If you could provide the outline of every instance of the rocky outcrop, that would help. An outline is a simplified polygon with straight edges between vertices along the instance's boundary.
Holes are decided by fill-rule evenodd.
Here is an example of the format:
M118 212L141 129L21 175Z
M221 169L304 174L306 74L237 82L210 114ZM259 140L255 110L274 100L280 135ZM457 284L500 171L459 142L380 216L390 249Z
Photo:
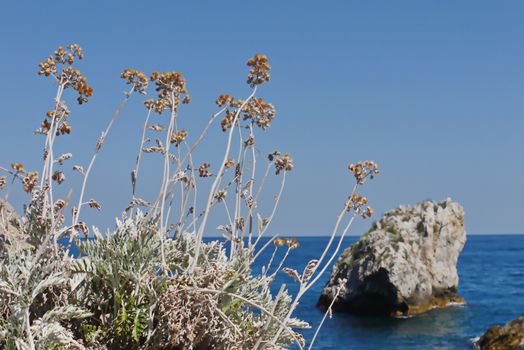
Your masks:
M464 225L464 211L460 205L448 199L439 203L432 201L425 201L412 206L402 206L385 213L380 221L374 222L370 230L349 248L345 250L335 265L330 278L317 304L324 309L330 305L337 290L337 281L343 278L347 279L346 288L339 295L333 306L334 311L374 315L404 315L420 313L432 308L445 306L451 303L463 303L464 301L457 293L458 284L457 261L466 240Z
M25 238L21 232L20 227L21 219L14 208L6 201L0 198L0 252L6 248L6 243L10 247L18 251L28 245Z
M524 315L519 318L508 323L502 327L498 326L494 326L487 331L476 343L477 347L481 350L503 350L524 349Z

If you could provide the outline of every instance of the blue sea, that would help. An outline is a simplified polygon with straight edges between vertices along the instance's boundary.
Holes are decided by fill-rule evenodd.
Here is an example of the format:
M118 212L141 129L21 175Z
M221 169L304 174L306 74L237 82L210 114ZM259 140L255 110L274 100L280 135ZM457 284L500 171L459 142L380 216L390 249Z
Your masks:
M470 235L458 262L459 280L459 294L466 299L467 304L432 310L424 314L408 318L368 318L342 314L334 314L332 319L327 319L315 343L314 349L395 350L406 350L423 349L454 350L473 349L472 339L478 337L493 324L502 324L524 313L524 235ZM323 315L315 306L321 291L329 276L326 270L326 274L310 292L303 297L296 316L312 324L312 329L304 332L306 339L311 338ZM301 244L299 249L292 251L285 266L295 268L301 272L309 259L318 258L327 241L325 237L298 238ZM292 279L281 273L276 282L286 283L292 291L296 291L297 286ZM358 237L349 237L343 245L347 247Z

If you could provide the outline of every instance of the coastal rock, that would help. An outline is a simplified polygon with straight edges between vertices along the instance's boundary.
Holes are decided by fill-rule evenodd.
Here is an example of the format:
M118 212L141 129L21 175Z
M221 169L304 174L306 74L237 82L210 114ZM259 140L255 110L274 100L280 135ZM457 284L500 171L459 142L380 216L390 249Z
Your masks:
M21 218L13 207L6 201L0 198L0 251L6 248L6 244L13 249L17 251L27 246L28 246L25 238L20 229Z
M524 349L524 315L519 318L508 323L502 327L498 326L493 326L475 343L480 350L505 350Z
M425 201L412 206L403 206L386 212L380 220L373 223L371 229L349 248L345 250L335 265L330 278L318 302L318 306L328 308L337 292L337 280L347 278L346 288L339 295L333 305L333 310L360 314L397 316L421 313L436 307L443 307L453 303L464 303L463 299L458 296L458 287L457 260L466 240L464 225L464 212L462 207L448 199L441 202Z

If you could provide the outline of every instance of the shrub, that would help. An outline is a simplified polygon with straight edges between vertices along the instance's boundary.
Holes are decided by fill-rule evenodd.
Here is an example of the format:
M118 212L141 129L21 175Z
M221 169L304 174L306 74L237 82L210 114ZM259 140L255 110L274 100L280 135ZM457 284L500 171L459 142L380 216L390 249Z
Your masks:
M260 86L270 80L270 66L267 56L259 54L248 60L250 95L242 100L223 93L216 101L219 110L191 145L188 140L190 132L179 128L178 118L182 105L192 102L181 72L153 72L150 77L135 69L126 69L121 75L130 88L96 144L95 151L88 166L75 165L71 168L83 177L78 196L57 199L55 188L65 182L65 166L73 157L69 152L55 157L54 146L57 139L72 133L71 112L65 100L65 92L77 92L76 102L84 106L93 95L93 90L75 65L85 57L79 45L70 45L57 51L39 64L39 74L49 78L58 85L53 107L35 132L44 136L43 170L39 173L27 171L21 163L13 163L10 168L0 167L6 174L0 177L0 189L10 193L7 177L11 178L11 184L20 183L31 199L20 219L0 210L1 232L6 243L1 245L0 286L0 345L8 349L205 349L209 348L250 349L285 348L295 343L302 349L306 342L299 330L310 326L293 316L298 302L332 263L353 220L359 216L370 217L373 213L365 198L356 194L357 189L378 173L378 166L369 160L348 166L357 181L338 217L325 250L319 258L309 262L302 273L284 266L287 256L301 245L296 240L273 235L265 242L285 186L286 176L294 167L291 155L274 151L267 156L262 177L257 176L258 159L255 144L257 129L267 130L276 117L275 107L256 95ZM135 167L131 173L132 199L114 228L102 235L95 227L90 235L87 224L80 219L84 207L101 210L101 205L94 199L85 200L89 176L112 128L128 100L137 94L145 94L150 83L154 83L158 96L144 102L147 111ZM137 196L140 165L143 155L158 153L162 158L162 180L157 198L148 201ZM192 155L218 119L226 140L224 155L215 170L209 163L195 164ZM263 216L256 204L273 167L280 184L279 191L268 216ZM224 223L217 228L224 232L224 239L204 242L211 210L224 210ZM272 286L278 272L288 273L300 286L298 293L292 297L284 286ZM262 252L272 245L275 251L261 273L254 273L251 268ZM202 180L211 182L203 208L198 210L197 186ZM152 112L167 117L167 126L149 123ZM274 261L277 250L285 250L279 262ZM338 239L334 253L328 253Z

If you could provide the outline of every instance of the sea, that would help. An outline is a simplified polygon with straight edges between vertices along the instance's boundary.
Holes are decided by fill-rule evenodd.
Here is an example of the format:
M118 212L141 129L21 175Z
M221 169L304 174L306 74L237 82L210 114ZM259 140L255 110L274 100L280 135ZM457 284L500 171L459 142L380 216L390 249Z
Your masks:
M524 235L504 235L468 235L466 243L458 261L459 285L459 294L466 299L467 304L451 306L443 309L435 309L423 314L407 318L364 317L345 314L335 314L325 322L312 348L326 350L336 349L367 350L461 350L474 349L473 340L481 335L490 327L496 324L503 324L524 314ZM319 296L329 276L330 268L326 273L302 299L295 316L310 323L312 328L303 332L306 341L311 339L324 314L316 305ZM292 252L286 260L284 266L296 269L301 272L309 260L318 258L327 242L328 237L299 237L300 247ZM279 273L275 282L276 287L285 282L292 293L296 293L298 286L287 274ZM348 237L342 246L347 247L359 237ZM266 255L257 264L261 264L270 256ZM270 248L263 253L270 254Z

